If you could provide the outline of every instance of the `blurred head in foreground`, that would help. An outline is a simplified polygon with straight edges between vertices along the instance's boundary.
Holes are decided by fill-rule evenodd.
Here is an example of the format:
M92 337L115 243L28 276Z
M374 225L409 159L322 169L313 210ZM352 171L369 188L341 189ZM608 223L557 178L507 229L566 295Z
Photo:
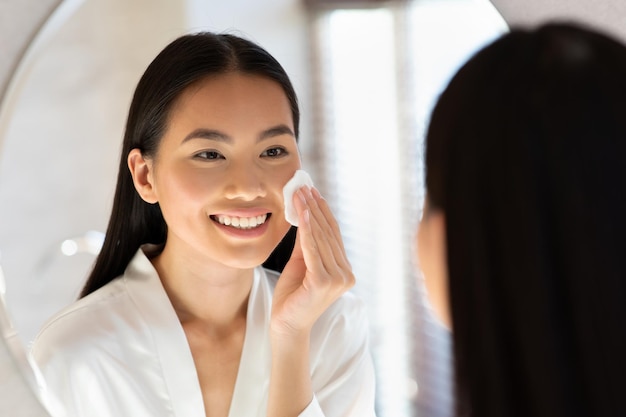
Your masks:
M458 412L478 416L605 416L626 415L626 402L622 399L626 374L626 243L626 47L610 37L571 23L550 23L534 29L514 29L476 54L459 70L441 96L433 112L426 140L426 202L418 233L418 255L434 309L453 332Z

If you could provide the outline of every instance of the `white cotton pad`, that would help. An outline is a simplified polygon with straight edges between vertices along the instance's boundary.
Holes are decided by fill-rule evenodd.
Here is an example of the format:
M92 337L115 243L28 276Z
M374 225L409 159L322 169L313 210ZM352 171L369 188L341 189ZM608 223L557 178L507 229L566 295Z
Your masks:
M298 215L293 203L293 195L301 186L307 185L313 188L313 181L307 172L303 170L297 170L294 175L286 184L283 189L284 204L285 210L285 217L288 222L294 226L298 226Z

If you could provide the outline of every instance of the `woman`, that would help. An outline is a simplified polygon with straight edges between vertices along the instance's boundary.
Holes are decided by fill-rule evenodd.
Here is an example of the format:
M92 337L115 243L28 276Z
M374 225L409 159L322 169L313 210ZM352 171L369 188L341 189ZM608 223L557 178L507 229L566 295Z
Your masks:
M297 191L293 202L300 217L296 240L277 248L291 226L285 221L282 188L301 165L297 145L299 113L295 91L279 63L258 45L234 35L202 33L182 36L166 47L152 62L140 80L129 111L114 202L104 245L79 301L45 324L32 350L52 392L58 395L71 416L345 416L373 416L374 377L367 345L367 325L363 303L346 291L355 283L335 219L317 190L304 187ZM276 248L276 255L288 258L268 261L284 271L280 274L260 267Z
M626 274L623 264L626 228L626 47L609 37L572 24L553 23L531 30L514 29L477 54L459 70L439 99L433 113L426 140L426 203L418 234L418 255L432 303L440 318L452 328L459 415L488 416L626 416L626 404L623 400L623 380L626 373Z

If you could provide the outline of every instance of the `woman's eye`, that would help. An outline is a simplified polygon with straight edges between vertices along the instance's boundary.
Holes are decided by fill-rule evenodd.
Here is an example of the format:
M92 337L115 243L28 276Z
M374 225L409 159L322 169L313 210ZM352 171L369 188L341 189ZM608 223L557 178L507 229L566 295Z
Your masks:
M276 158L281 157L287 154L287 152L284 148L280 147L274 147L276 148L272 148L268 149L261 154L261 156L273 158Z
M215 151L205 151L195 154L196 158L209 160L224 159L224 158L219 152Z

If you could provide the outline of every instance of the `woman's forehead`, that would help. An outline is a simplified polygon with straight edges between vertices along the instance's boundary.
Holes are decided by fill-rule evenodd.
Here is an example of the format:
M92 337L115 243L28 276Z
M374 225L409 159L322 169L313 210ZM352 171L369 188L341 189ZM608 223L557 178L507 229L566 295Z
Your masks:
M234 116L241 116L243 112L251 118L258 116L287 119L292 123L292 111L287 95L279 83L265 76L234 71L208 76L186 88L175 101L170 114L170 119L177 117L180 113L193 114L206 119L224 120Z

